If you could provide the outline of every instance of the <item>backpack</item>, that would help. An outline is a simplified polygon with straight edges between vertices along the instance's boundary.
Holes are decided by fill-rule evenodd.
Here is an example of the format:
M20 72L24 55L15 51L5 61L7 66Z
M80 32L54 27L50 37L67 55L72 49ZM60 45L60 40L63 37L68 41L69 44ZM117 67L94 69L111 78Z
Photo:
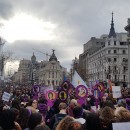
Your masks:
M53 126L53 129L51 130L56 130L56 128L60 121L57 116L57 114L54 115L55 119L55 122Z

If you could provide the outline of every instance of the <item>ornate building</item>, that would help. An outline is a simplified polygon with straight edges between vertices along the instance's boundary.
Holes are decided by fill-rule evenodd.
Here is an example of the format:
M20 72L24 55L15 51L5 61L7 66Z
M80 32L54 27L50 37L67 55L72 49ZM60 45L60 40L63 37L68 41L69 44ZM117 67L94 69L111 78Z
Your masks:
M65 68L61 66L59 61L57 60L57 56L56 58L54 51L55 51L54 49L52 55L49 60L50 61L44 61L46 62L42 61L39 65L40 65L39 72L39 83L42 84L42 83L46 85L48 85L59 86L62 82L64 77L64 73L68 72L67 71L66 68Z
M33 57L32 55L31 60L26 60L24 59L20 61L18 72L14 74L13 78L15 83L18 84L34 84L34 83L47 85L48 86L59 86L62 82L64 77L65 76L63 75L67 73L67 69L61 66L60 63L55 55L55 50L53 50L53 52L49 60L50 61L44 61L38 62L36 61L36 57L33 53Z
M79 65L81 69L81 73L84 72L84 76L86 81L88 82L90 81L95 82L93 81L99 80L103 82L105 82L109 79L115 83L119 85L119 84L123 84L123 85L127 83L128 75L128 51L127 38L127 34L125 33L115 33L113 18L113 14L112 12L112 17L111 26L110 30L109 35L103 35L99 38L92 37L85 45L84 43L84 51L79 57Z

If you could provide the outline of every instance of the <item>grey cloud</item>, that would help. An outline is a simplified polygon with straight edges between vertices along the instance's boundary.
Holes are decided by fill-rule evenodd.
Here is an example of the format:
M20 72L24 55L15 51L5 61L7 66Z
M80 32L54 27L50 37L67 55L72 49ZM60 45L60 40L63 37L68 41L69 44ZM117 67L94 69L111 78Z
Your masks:
M12 15L13 17L13 7L10 0L0 0L0 18L3 19L9 19Z
M69 1L61 0L57 0L53 1L49 0L23 0L21 1L15 0L11 2L14 8L15 12L21 11L35 16L44 21L49 21L53 23L58 25L57 27L57 31L55 32L58 36L69 40L74 39L80 42L84 42L88 40L89 40L90 37L95 36L99 36L103 33L108 33L109 31L111 19L111 14L110 14L113 10L115 13L115 23L116 23L115 27L117 27L119 31L124 31L123 29L126 23L126 18L129 17L129 13L130 9L129 7L130 1L128 0L124 1L120 0L114 0L116 1L111 0L107 1L101 0L81 0L83 1L75 0L67 0Z
M71 62L74 57L78 52L79 55L82 51L82 46L78 46L74 48L73 45L74 44L67 46L65 45L67 44L58 44L58 42L57 40L57 44L53 44L54 41L28 41L20 40L22 41L17 41L11 44L7 43L4 48L5 50L13 52L13 59L24 59L22 58L26 59L30 59L33 53L34 52L36 56L38 61L46 60L46 56L47 55L43 54L44 53L48 53L50 56L52 53L52 49L54 49L56 50L55 53L58 59L64 67L68 68L69 70ZM61 43L60 40L59 43ZM44 52L42 54L41 52L42 52Z
M8 48L12 48L18 56L22 57L26 57L30 58L30 57L32 53L33 52L31 48L36 48L41 50L41 48L47 48L48 53L51 54L51 50L52 48L56 49L56 54L59 60L60 60L69 67L68 63L71 64L72 57L74 58L75 55L78 56L78 54L82 53L83 44L88 41L91 37L99 37L103 34L108 34L109 32L111 20L111 14L112 10L114 12L114 16L115 30L118 32L124 32L124 26L126 26L127 22L127 18L130 17L129 13L130 11L129 4L130 6L130 1L128 0L122 1L124 0L81 0L27 0L7 0L9 1L10 9L10 11L13 6L13 11L17 13L18 12L28 13L29 14L34 16L39 19L44 21L48 21L57 25L57 28L55 29L55 33L59 38L59 40L49 41L18 41L8 46ZM37 55L39 55L39 59L43 59L43 56L37 53Z

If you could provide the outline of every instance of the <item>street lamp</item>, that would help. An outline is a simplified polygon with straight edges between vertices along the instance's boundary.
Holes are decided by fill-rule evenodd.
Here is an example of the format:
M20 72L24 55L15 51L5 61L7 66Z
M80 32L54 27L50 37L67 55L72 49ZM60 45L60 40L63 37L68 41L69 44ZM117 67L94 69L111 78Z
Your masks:
M128 86L130 89L130 18L128 18L128 24L125 28L126 32L127 30L128 36L128 40L127 38L128 42Z

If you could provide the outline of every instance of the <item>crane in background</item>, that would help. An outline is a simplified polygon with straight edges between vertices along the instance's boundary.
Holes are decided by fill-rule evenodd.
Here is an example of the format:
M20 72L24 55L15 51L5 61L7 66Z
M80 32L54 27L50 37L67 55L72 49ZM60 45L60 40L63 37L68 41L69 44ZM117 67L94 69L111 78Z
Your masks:
M36 49L32 49L35 51L43 54L46 55L46 61L48 61L48 57L52 55L49 55L49 54Z

